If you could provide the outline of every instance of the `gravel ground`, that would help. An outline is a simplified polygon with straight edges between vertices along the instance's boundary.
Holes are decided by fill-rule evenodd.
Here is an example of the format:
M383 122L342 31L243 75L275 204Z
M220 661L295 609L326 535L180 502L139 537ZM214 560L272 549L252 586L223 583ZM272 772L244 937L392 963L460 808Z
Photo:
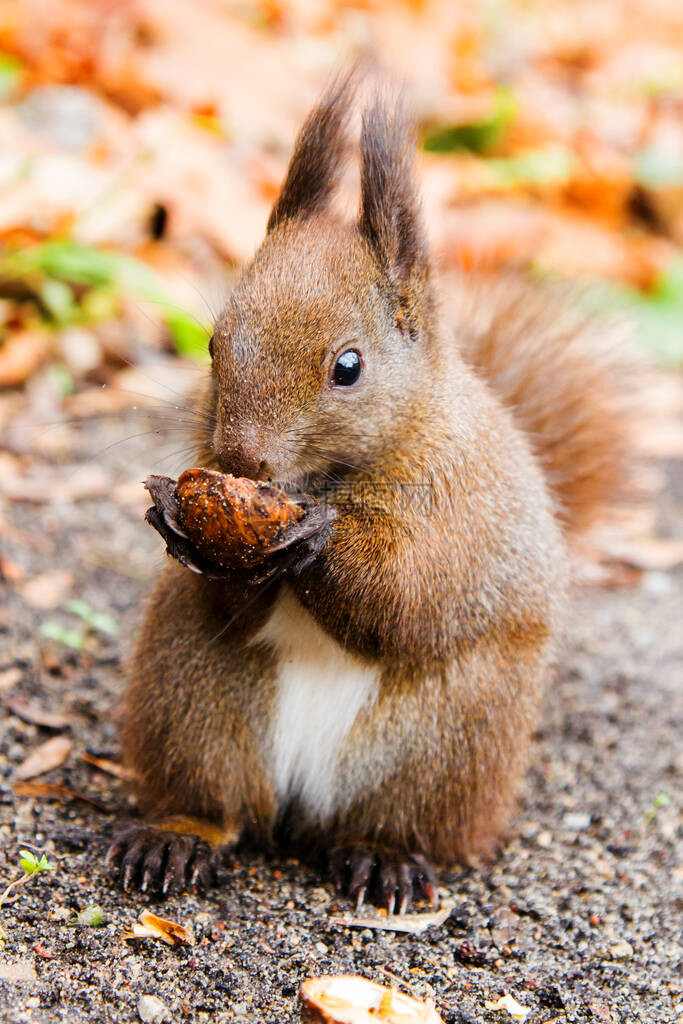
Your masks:
M63 427L32 445L24 440L22 466L46 486L82 479L97 491L97 471L106 473L106 493L76 501L54 495L49 503L9 501L4 512L6 599L0 607L0 698L35 700L42 709L66 715L73 747L67 762L39 780L65 784L105 805L15 796L9 781L18 763L54 733L7 711L0 744L0 880L17 877L18 849L27 842L46 852L55 869L31 881L0 913L7 940L0 958L0 1019L7 1022L172 1020L271 1022L298 1021L298 985L311 974L356 972L385 984L399 979L414 996L432 995L446 1022L512 1021L505 1011L486 1011L484 1004L509 990L530 1012L527 1022L599 1022L607 1024L683 1022L677 852L677 799L681 786L682 572L646 572L637 586L621 590L585 590L577 595L563 667L550 693L525 797L512 837L493 866L442 875L442 895L456 904L447 922L419 936L348 928L334 921L351 910L312 869L295 862L239 851L224 889L204 899L191 894L161 902L120 891L104 873L103 851L128 803L120 781L81 760L82 751L116 757L116 705L123 687L121 663L154 567L162 560L159 539L141 522L145 498L135 484L152 470L173 472L183 467L183 458L161 459L161 440L145 437L108 447L123 436L146 428L124 418ZM38 626L47 619L74 626L74 615L30 606L32 577L60 569L74 574L68 597L78 597L120 622L118 638L93 633L82 653L41 636ZM120 936L149 907L194 930L196 945L171 948L151 939L129 946ZM659 524L664 535L680 530L683 490L680 462L669 465ZM70 912L99 903L107 919L104 928L69 927ZM143 998L152 995L162 1002L169 1016Z

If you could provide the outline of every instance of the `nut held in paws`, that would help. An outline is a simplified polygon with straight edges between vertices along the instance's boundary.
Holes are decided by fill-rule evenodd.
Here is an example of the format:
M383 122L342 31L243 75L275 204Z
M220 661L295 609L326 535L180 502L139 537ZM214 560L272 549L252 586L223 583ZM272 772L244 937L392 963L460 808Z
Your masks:
M200 468L191 468L181 474L177 482L180 523L200 553L213 562L226 568L234 566L250 566L260 561L265 551L282 538L289 527L303 518L305 510L282 491L268 484Z

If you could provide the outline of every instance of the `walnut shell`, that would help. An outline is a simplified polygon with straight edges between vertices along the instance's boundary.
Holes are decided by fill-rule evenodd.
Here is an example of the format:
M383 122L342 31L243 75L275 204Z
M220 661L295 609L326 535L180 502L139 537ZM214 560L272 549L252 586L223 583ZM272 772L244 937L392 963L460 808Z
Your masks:
M299 994L305 1019L313 1024L394 1024L444 1024L431 999L423 1002L358 976L339 975L310 978L302 983Z
M181 474L177 482L177 492L180 524L199 552L211 561L225 568L252 566L262 560L270 548L283 539L287 530L303 518L305 510L284 492L268 484L200 468L191 468Z

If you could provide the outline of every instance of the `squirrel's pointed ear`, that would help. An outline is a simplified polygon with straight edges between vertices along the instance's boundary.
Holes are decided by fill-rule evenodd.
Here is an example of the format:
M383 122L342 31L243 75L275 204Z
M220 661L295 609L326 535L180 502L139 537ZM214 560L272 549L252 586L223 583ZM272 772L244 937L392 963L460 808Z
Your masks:
M300 131L283 185L269 217L267 228L268 233L283 221L295 217L305 218L326 205L339 179L347 149L345 127L355 94L358 75L357 64L348 72L335 78L328 87L317 105L309 114Z
M359 229L370 244L387 276L397 289L399 299L403 298L415 271L424 272L427 262L427 248L424 240L418 199L413 174L414 151L415 147L412 129L405 115L402 100L397 96L390 105L379 95L364 113L361 136L361 201Z

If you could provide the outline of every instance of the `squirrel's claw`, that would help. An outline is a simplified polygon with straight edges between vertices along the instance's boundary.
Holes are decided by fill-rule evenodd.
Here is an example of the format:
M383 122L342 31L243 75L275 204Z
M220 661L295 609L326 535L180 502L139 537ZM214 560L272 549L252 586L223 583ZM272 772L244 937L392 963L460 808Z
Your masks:
M214 856L209 845L198 836L178 833L143 825L135 825L120 834L109 849L105 863L112 866L120 876L124 890L139 886L141 891L166 895L181 892L191 887L204 891L216 885L216 874L214 868Z
M162 537L166 543L167 551L170 555L191 571L204 576L211 580L224 580L233 575L230 571L210 562L199 553L187 536L179 527L171 514L165 508L160 509L154 504L145 512L145 519Z
M315 559L327 542L337 515L336 510L330 506L312 506L302 523L293 525L292 534L286 535L281 542L266 550L266 557L269 558L275 570L287 571L299 576Z
M333 851L330 857L330 866L337 889L356 902L357 910L361 907L367 895L377 904L385 907L389 914L405 913L413 899L425 897L434 903L435 888L435 876L428 862L422 855L358 846Z
M208 846L195 836L171 833L172 837L168 845L166 864L164 869L161 890L164 895L181 892L190 886L194 867L194 863L197 859L204 860L210 853Z

